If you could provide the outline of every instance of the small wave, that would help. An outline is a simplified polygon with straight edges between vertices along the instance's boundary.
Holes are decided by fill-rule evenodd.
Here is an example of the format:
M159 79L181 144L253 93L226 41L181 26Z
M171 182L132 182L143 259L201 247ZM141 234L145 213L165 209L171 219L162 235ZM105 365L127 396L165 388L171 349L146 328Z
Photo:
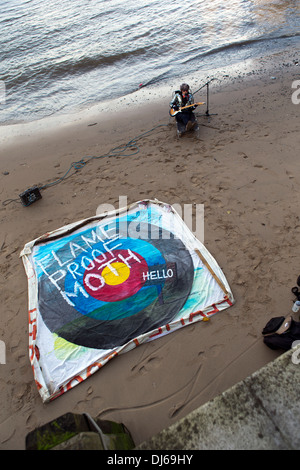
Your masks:
M293 38L300 36L300 32L296 32L292 34L284 34L276 36L269 36L242 40L225 44L208 50L204 52L202 52L196 56L192 58L192 60L197 60L200 58L206 57L212 55L225 51L225 52L231 49L236 49L245 46L250 46L254 44L258 44L263 42L267 42L277 40ZM191 57L182 62L186 63L191 61Z
M140 56L146 53L147 49L143 48L139 48L132 51L128 51L125 53L119 53L108 56L100 55L96 57L87 57L83 56L77 60L73 59L69 59L58 63L49 63L45 66L40 63L36 63L35 65L13 77L4 77L5 80L10 88L17 86L19 86L32 80L56 80L68 76L87 73L98 68L110 66L110 67L135 56Z

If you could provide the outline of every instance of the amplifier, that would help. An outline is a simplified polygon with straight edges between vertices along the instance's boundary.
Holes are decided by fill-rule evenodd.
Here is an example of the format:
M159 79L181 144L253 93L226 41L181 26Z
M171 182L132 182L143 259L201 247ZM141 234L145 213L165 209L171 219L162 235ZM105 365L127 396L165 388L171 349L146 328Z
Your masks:
M36 186L26 190L26 191L19 195L19 196L21 199L23 206L28 206L40 199L42 198L39 188Z

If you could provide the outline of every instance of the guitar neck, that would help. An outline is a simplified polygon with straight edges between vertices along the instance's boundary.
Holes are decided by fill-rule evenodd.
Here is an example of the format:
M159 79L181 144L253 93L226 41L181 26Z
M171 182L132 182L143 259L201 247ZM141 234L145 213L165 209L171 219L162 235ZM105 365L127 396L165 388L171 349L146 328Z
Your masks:
M169 114L173 117L179 113L183 110L187 108L192 107L196 105L201 105L206 103L202 102L198 102L184 107L182 107L175 111L172 107L169 111Z
M198 105L206 104L203 102L199 102L197 103L193 103L195 104L188 105L184 107L179 108L182 109L180 110L186 109L193 106Z

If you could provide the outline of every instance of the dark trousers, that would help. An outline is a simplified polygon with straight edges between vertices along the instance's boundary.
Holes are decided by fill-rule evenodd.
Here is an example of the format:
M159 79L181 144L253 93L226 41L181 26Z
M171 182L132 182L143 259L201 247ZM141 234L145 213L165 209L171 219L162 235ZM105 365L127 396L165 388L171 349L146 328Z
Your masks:
M193 112L189 111L190 112L180 112L175 116L177 124L177 127L180 132L184 132L186 131L186 127L189 121L193 124L196 120L195 116Z

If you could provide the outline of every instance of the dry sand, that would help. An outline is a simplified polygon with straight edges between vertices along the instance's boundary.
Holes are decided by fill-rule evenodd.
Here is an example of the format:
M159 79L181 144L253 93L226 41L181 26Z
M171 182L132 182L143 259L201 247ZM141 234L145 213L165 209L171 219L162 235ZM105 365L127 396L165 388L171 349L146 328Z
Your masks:
M168 103L179 82L188 80L194 89L216 75L185 77L163 88L145 87L119 101L82 110L73 116L61 116L29 124L1 127L1 232L0 238L1 294L0 339L6 343L6 365L0 365L0 449L23 449L27 432L69 411L77 413L86 412L95 417L123 422L131 432L137 445L277 357L283 351L272 351L263 344L261 332L269 318L289 314L294 300L291 290L299 274L300 197L299 128L299 106L292 103L292 82L300 78L296 52L292 50L217 71L217 79L210 86L210 117L199 116L200 138L190 134L179 140L175 136L175 122L168 114ZM113 360L88 380L49 404L43 404L34 383L28 356L27 278L19 254L25 243L45 233L77 220L94 215L99 204L110 203L118 207L119 196L127 196L129 203L145 198L157 199L172 204L205 204L205 245L223 269L236 300L235 306L216 315L208 322L197 323L138 348ZM26 208L20 204L18 195L32 186L54 181L65 173L71 164L85 156L101 156L158 125L162 125L138 141L139 152L132 156L112 156L90 161L79 171L59 184L42 192L43 199ZM195 97L206 101L205 88ZM198 116L206 110L205 106L197 109ZM2 204L6 199L17 199L7 204Z

